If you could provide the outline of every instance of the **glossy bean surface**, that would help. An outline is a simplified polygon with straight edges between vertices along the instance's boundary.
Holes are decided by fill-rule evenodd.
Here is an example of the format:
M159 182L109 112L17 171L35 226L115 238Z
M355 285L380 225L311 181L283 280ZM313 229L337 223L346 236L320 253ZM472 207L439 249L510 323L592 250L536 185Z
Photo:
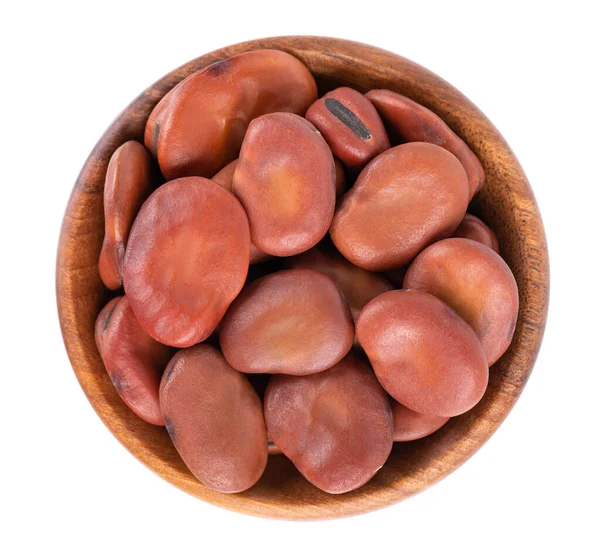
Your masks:
M266 424L270 435L283 452L312 484L329 493L338 494L353 490L364 484L383 466L392 449L393 425L391 409L387 397L368 366L353 355L349 355L332 368L320 373L299 377L284 375L273 376L267 388L264 407Z
M453 132L443 120L430 110L408 98L388 90L372 90L365 95L375 106L384 122L406 142L427 142L441 146L456 156L464 167L468 177L470 195L471 199L485 182L485 173L480 161L465 142Z
M211 335L227 309L244 284L248 270L250 246L250 235L247 217L238 199L210 180L198 177L188 177L169 182L157 189L142 206L131 232L124 263L124 286L133 310L142 327L156 340L177 347L187 347L202 341Z
M472 329L452 309L432 295L420 291L400 290L385 293L377 297L363 308L357 322L357 337L372 365L379 382L394 399L412 410L432 416L451 417L471 409L483 397L488 381L488 367L483 349Z
M267 460L267 436L260 399L245 376L229 366L219 351L211 346L201 344L178 352L167 367L160 385L160 404L167 430L178 452L186 465L198 480L215 491L226 493L242 492L256 483L264 471Z
M278 256L290 256L307 250L320 241L327 232L332 219L335 206L335 168L332 153L322 137L309 122L294 114L276 113L262 116L252 121L245 136L233 181L233 192L239 198L247 213L250 222L252 241L257 248L266 253Z
M518 315L519 299L516 281L510 269L504 260L490 248L472 240L461 238L451 238L439 242L424 250L414 261L408 269L404 282L404 287L422 290L438 297L451 307L472 327L484 348L489 365L497 361L510 345L515 329Z
M149 196L152 190L152 161L150 155L141 143L132 140L125 143L116 150L109 161L104 188L104 206L105 234L99 260L99 270L102 281L110 289L116 290L122 286L123 263L128 237L136 215L145 199Z
M479 218L471 214L467 213L459 226L453 234L452 237L457 238L465 238L477 241L492 249L497 253L499 253L499 245L498 240L493 230Z
M322 371L332 366L345 356L351 348L354 337L354 327L351 315L339 289L330 277L314 270L299 269L282 271L260 278L246 287L231 306L221 324L220 337L221 348L228 362L239 371L250 373L283 373L295 375L304 375Z
M379 155L363 169L354 185L343 197L336 211L330 230L331 237L338 250L351 262L367 270L382 271L405 265L425 247L435 241L448 236L457 228L465 214L468 202L468 187L466 173L457 158L439 146L414 142L394 147Z
M209 177L237 157L248 124L256 117L270 112L288 112L304 114L306 110L317 98L317 88L311 73L296 57L281 51L269 50L259 50L245 53L217 62L189 76L171 90L159 103L150 115L146 126L144 140L147 147L157 158L163 175L169 180L186 176L198 176Z
M441 428L449 419L448 417L443 417L432 415L421 414L412 410L392 399L391 404L394 423L394 442L403 442L415 440L426 437Z
M390 145L385 128L374 106L364 95L353 89L346 87L340 87L326 94L312 105L306 113L306 118L321 132L335 156L351 169L360 169L376 156L385 150L389 149Z
M147 422L156 425L164 425L159 405L159 386L162 373L173 353L171 348L155 341L141 328L134 315L127 298L123 296L111 300L100 313L96 321L95 336L97 346L109 376L119 395L134 413Z

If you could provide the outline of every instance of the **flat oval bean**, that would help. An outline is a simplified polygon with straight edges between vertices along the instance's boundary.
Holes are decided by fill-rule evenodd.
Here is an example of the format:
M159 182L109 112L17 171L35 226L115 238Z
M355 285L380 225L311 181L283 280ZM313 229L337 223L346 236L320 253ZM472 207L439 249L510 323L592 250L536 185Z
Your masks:
M211 346L201 344L178 352L169 364L160 384L160 405L169 435L184 462L196 478L208 487L218 492L233 493L244 491L256 483L264 471L267 460L267 436L260 399L245 376L229 366L219 351Z
M452 237L457 238L465 238L477 241L492 249L497 253L499 253L499 245L498 240L493 230L477 217L471 214L467 213L459 226L453 234Z
M365 95L374 105L385 123L397 133L406 142L427 142L441 146L456 156L464 167L468 177L470 198L482 187L485 181L485 173L480 161L465 142L453 132L441 118L423 106L406 97L388 90L372 90Z
M456 416L472 408L483 397L488 381L488 367L483 349L472 329L449 307L432 295L419 291L401 290L383 293L367 304L360 313L357 323L357 337L372 365L379 382L394 399L411 409L423 414L444 417Z
M109 161L104 188L104 204L105 234L99 260L99 270L102 281L110 289L116 290L122 286L123 259L129 235L134 219L142 204L152 191L152 159L142 144L132 140L125 143L116 150Z
M352 346L354 335L354 327L351 315L337 286L327 275L313 270L300 269L282 271L268 275L251 283L232 304L221 324L220 343L224 356L233 367L247 373L284 373L296 375L304 375L322 371L334 365L346 355Z
M146 145L158 160L163 175L169 180L186 176L210 177L237 156L249 122L261 115L273 112L290 112L304 115L307 108L318 98L316 84L308 68L293 56L282 51L268 50L258 50L241 54L212 64L188 77L172 89L159 103L150 115L146 126L144 140Z
M264 407L266 424L270 435L282 451L312 484L329 493L338 494L353 490L363 485L383 466L392 449L393 423L391 409L387 397L368 366L353 355L349 355L332 368L317 374L299 377L278 374L272 378L267 388Z
M293 114L275 113L262 116L252 121L245 136L233 181L233 192L239 198L247 213L250 222L252 241L260 251L277 256L290 256L307 250L320 241L327 232L332 219L335 206L335 168L332 153L323 138L309 122Z
M518 289L514 276L505 261L491 249L477 242L462 238L451 238L439 242L424 250L414 261L409 268L405 277L404 286L425 291L438 297L451 307L472 327L482 344L490 366L499 359L511 343L517 321L519 302Z
M143 205L133 225L126 252L124 267L124 286L132 308L144 330L158 341L177 347L191 346L209 337L244 284L248 270L250 246L249 226L245 212L235 197L210 180L198 177L188 177L169 182L157 189Z
M96 321L95 330L96 343L107 371L119 395L134 413L147 422L156 425L164 425L159 405L158 393L161 376L166 365L172 355L172 349L154 340L141 328L134 315L127 298L123 296L111 300L100 313Z
M394 442L403 442L421 439L433 433L442 427L450 419L447 417L443 417L432 415L421 414L412 410L392 399L391 404L394 423Z
M343 198L336 211L330 230L331 237L338 250L351 262L365 269L373 271L384 271L406 264L425 247L435 241L448 236L454 231L464 217L468 202L468 185L465 171L457 158L442 148L431 144L414 142L394 147L378 156L363 169L355 184Z

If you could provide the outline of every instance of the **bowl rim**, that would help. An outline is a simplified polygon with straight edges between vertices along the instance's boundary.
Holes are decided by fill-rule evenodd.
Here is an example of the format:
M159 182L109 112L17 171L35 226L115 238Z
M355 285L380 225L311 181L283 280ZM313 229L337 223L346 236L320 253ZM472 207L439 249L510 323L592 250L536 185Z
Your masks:
M57 305L62 335L74 371L86 396L107 427L130 452L158 475L185 491L213 504L246 514L283 519L327 519L359 514L381 508L409 497L433 485L468 460L492 435L511 410L527 382L541 344L548 310L549 292L549 263L543 224L532 190L518 161L496 128L466 97L438 76L401 56L366 44L328 37L288 36L260 39L231 45L197 58L172 71L143 92L116 118L96 144L78 176L65 212L59 242L56 270ZM488 219L501 218L494 206L505 197L510 199L509 221L505 221L498 239L506 238L509 248L506 253L519 284L521 303L516 333L509 351L493 368L500 376L491 380L484 407L462 417L461 424L445 430L446 448L436 448L435 439L422 439L433 453L427 466L413 468L396 479L368 484L357 491L334 497L279 498L275 499L250 491L233 495L214 493L196 482L169 453L167 443L159 438L150 446L144 436L153 432L134 420L107 388L107 376L98 374L99 359L88 317L106 299L92 254L100 249L99 215L90 216L90 207L101 201L104 177L109 158L117 147L125 141L143 136L143 124L151 110L166 93L186 76L211 63L242 52L265 48L287 51L302 60L316 74L363 72L364 88L369 88L369 83L389 83L385 88L405 92L410 89L408 96L436 112L479 155L489 177L492 173L499 183L494 189L475 198L475 210L488 214ZM507 225L514 229L509 236Z

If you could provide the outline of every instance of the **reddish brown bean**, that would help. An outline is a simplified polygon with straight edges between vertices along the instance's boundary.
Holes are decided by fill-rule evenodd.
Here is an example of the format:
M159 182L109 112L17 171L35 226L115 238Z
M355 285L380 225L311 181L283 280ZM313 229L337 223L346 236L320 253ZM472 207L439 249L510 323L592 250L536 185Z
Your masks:
M354 325L349 311L338 288L330 278L322 273L311 270L300 269L283 271L268 275L250 284L232 304L221 324L220 343L224 356L233 367L247 373L285 373L295 375L304 375L322 371L334 365L346 355L352 346L354 335Z
M211 335L232 301L242 288L248 271L250 244L249 226L245 212L235 197L210 180L198 177L188 177L172 181L158 188L143 205L133 225L126 252L124 267L124 286L132 308L143 329L157 340L170 346L187 347L202 341Z
M316 247L304 253L286 260L286 267L293 269L312 269L328 275L339 287L346 301L355 320L363 307L372 299L382 293L393 289L393 286L380 275L365 270L352 264L340 255L334 252L328 251L321 247Z
M393 425L391 409L387 397L368 366L353 355L349 355L333 367L326 371L308 376L297 377L284 375L274 376L269 383L265 397L265 419L269 434L284 453L313 485L329 493L338 494L353 490L363 485L383 466L392 449Z
M468 177L470 195L471 199L485 182L485 174L480 161L465 142L454 133L441 118L423 106L403 96L388 90L372 90L365 95L373 103L384 122L407 142L427 142L441 146L456 156L464 167Z
M127 242L134 219L143 202L151 192L152 188L151 166L152 160L145 148L139 142L131 140L125 143L116 150L109 161L104 188L104 204L105 234L99 260L99 270L102 281L110 289L119 289L122 285L123 261Z
M326 94L312 105L306 113L306 118L320 131L331 148L332 152L348 167L352 169L360 169L380 153L390 148L390 144L383 124L374 106L364 95L353 89L346 87L340 87Z
M308 68L293 56L282 51L268 50L259 50L241 54L215 63L191 75L176 86L162 99L150 115L146 126L144 139L147 147L157 158L162 172L168 180L185 176L196 176L210 177L237 156L249 123L258 116L273 112L288 112L304 114L306 110L317 98L316 84Z
M345 172L344 168L342 164L338 159L334 157L335 171L335 183L336 197L341 196L346 190L346 181Z
M335 214L330 231L331 237L337 248L349 261L365 269L373 271L384 271L406 264L425 247L435 241L448 236L455 230L464 216L468 202L468 188L466 174L457 158L442 148L428 143L410 143L395 147L381 154L366 166L359 176L355 184L343 198Z
M499 253L499 244L496 236L492 229L488 226L479 218L471 214L467 213L461 223L452 236L455 238L465 238L477 241L492 249L497 253Z
M483 396L488 380L488 368L482 347L472 329L450 308L432 295L420 291L400 290L388 292L378 296L363 308L357 322L357 337L372 365L379 382L394 399L411 409L423 414L450 417L460 414L472 408Z
M118 393L128 407L138 416L149 423L156 425L164 425L159 405L159 386L162 373L172 354L172 349L154 340L141 328L134 315L127 298L123 296L111 300L100 313L96 321L95 330L96 343L107 371Z
M242 492L256 483L264 471L267 460L267 436L260 399L246 377L229 366L219 351L211 346L201 344L178 352L169 364L160 384L160 404L168 433L185 464L199 481L215 491L226 493Z
M489 365L497 361L510 345L515 330L518 313L519 301L517 284L510 269L501 257L489 248L477 242L462 238L451 238L437 243L424 250L409 267L404 282L404 287L422 290L434 295L450 306L472 327L483 346Z
M290 256L307 250L320 241L327 232L332 219L335 206L335 168L331 151L321 136L311 124L302 118L293 114L276 113L262 116L252 121L245 136L236 170L234 174L233 190L246 210L250 222L252 241L260 251L279 256Z
M441 428L449 419L448 417L443 417L432 415L420 414L391 399L391 404L394 423L394 442L403 442L415 440L426 437Z

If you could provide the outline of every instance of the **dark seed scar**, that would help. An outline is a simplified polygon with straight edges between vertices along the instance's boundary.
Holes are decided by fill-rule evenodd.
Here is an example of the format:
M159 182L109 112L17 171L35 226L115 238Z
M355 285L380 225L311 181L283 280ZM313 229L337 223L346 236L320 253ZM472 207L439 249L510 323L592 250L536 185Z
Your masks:
M112 317L114 311L119 303L120 302L116 302L115 304L110 310L106 317L103 329L103 334L105 332L109 324Z
M160 130L160 126L159 122L156 122L153 135L152 147L155 157L157 156L158 140Z
M356 135L362 140L367 140L371 138L371 132L357 116L350 110L337 100L332 98L327 98L325 101L325 105L328 110L344 124Z

